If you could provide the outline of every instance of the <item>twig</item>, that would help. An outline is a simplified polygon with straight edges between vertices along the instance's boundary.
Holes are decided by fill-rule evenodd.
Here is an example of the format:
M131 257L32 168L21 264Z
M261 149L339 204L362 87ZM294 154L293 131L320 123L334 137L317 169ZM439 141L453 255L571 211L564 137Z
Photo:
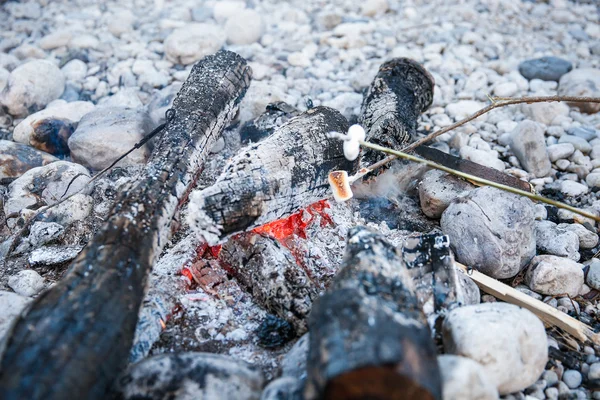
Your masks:
M368 142L360 141L361 145L368 148L390 154L407 160L424 164L428 166L478 183L482 185L490 186L502 190L530 198L531 199L555 206L559 208L565 209L600 222L600 217L591 213L563 203L543 197L533 193L495 182L486 179L449 168L428 160L399 151L391 149Z
M586 97L560 96L537 96L535 97L509 98L491 98L492 103L468 117L449 126L441 129L422 138L402 149L403 152L410 152L419 146L429 142L443 134L453 130L460 126L465 124L494 109L506 106L525 103L529 104L541 102L557 102L559 101L579 103L600 103L600 98ZM397 158L396 156L392 155L381 160L362 170L349 179L353 182L371 172L380 168Z

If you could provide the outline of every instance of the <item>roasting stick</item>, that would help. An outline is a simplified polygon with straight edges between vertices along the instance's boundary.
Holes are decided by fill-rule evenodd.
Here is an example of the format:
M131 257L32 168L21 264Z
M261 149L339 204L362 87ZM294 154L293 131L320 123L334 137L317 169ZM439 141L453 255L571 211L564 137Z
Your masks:
M591 327L541 301L535 299L474 269L470 269L466 266L460 263L455 261L456 266L469 275L483 291L494 296L503 301L520 306L527 309L532 312L547 324L558 327L583 342L590 341L600 346L600 334L594 332Z

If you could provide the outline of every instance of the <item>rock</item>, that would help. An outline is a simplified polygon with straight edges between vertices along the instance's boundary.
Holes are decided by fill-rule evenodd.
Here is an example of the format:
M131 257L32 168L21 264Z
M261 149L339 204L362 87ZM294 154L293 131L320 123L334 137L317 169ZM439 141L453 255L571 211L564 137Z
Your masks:
M454 355L439 355L438 360L443 386L443 400L493 400L498 399L498 391L495 385L489 381L484 372L482 365L468 358Z
M8 183L11 180L19 177L29 170L33 168L49 164L58 160L58 158L46 153L37 150L29 146L11 141L4 140L0 140L0 184L4 182Z
M124 34L130 32L133 28L133 24L135 21L135 16L130 10L124 9L126 10L121 10L117 13L115 13L114 17L110 19L107 26L108 30L116 37L120 37Z
M0 343L2 342L6 334L12 325L13 322L27 306L31 300L31 299L9 291L0 290Z
M34 296L42 291L45 287L44 280L35 270L22 270L8 278L8 286L18 294L23 296L30 297Z
M69 153L67 142L77 126L77 124L84 115L90 112L95 108L94 104L90 102L78 101L68 103L62 100L58 100L45 109L29 116L22 121L15 129L13 133L13 139L18 142L30 145L36 148L54 155L63 156Z
M548 154L548 156L551 162L555 162L560 159L565 159L574 153L575 149L574 145L571 143L558 143L560 144L555 144L547 147L546 149Z
M580 372L576 370L566 370L563 374L562 379L565 384L571 389L575 389L579 387L581 385L582 381L582 376Z
M597 258L592 258L589 263L589 268L585 280L587 285L597 290L600 290L600 260L596 259Z
M557 374L554 371L550 370L546 370L542 375L542 379L546 380L547 386L552 386L556 385L559 381Z
M541 103L523 104L522 106L522 110L525 115L537 122L539 122L549 126L557 116L568 116L569 112L569 108L566 104L558 102L539 102Z
M430 170L424 175L419 187L419 195L421 207L425 215L431 218L439 219L443 212L454 199L464 195L475 188L475 186L464 180L439 170Z
M583 225L575 223L576 224L559 224L558 227L560 229L564 229L568 231L573 232L578 235L579 241L579 248L586 249L592 249L598 244L599 238L597 234L585 228Z
M544 81L554 81L558 82L562 76L572 70L572 64L568 61L557 57L549 56L527 60L519 64L519 71L523 77L529 80L536 79L540 79Z
M138 89L131 87L127 88L123 88L116 93L114 95L102 98L97 104L106 107L118 107L134 109L142 108L143 104L140 98L140 92Z
M325 102L324 105L330 107L334 108L340 111L345 117L349 119L359 114L362 101L362 95L357 93L345 92L347 93L342 93L330 100Z
M46 35L38 41L39 48L46 50L50 50L54 49L68 45L72 38L73 34L71 31L63 30L59 30Z
M201 23L190 23L176 30L167 37L164 43L165 52L168 59L174 63L187 65L192 64L204 57L217 51L223 46L225 38L225 34L219 26L213 24Z
M63 264L76 258L83 248L83 246L45 246L32 251L29 255L28 260L29 264L33 266L51 266Z
M213 8L212 13L214 17L217 22L222 22L228 19L229 17L238 12L245 9L246 7L245 1L233 1L225 0L223 1L219 1L215 3Z
M287 94L278 87L264 81L253 81L242 101L240 105L239 118L242 123L256 118L264 112L268 104L282 101L291 104Z
M484 104L476 101L468 100L462 100L450 104L446 106L446 112L452 117L456 120L460 120L465 118L484 108ZM477 121L483 121L487 118L485 113L484 115L478 118Z
M51 62L43 60L34 60L21 65L13 70L8 79L8 83L0 95L0 103L8 108L8 112L13 115L19 117L23 117L30 113L38 111L42 109L53 100L58 99L63 92L65 84L65 80L59 68Z
M460 148L460 156L465 159L479 164L485 166L496 169L500 171L504 171L505 167L503 160L498 159L496 153L489 151L477 149L469 146L464 146Z
M35 248L39 247L55 240L65 231L62 225L52 222L47 222L37 221L31 226L29 234L27 238L28 242Z
M63 226L67 226L76 221L81 221L88 217L92 212L94 203L92 197L83 193L78 193L62 203L43 212L39 218L47 222L55 222Z
M261 395L260 400L304 400L304 393L303 395L304 386L302 382L292 377L282 377L273 380L265 387Z
M572 297L576 297L579 293L584 282L583 265L567 258L550 255L538 255L532 260L525 276L525 282L531 289L539 293L547 295L559 295L566 294Z
M78 59L73 59L64 65L61 69L62 73L68 81L77 82L83 81L87 74L88 68L86 63Z
M237 12L228 18L225 27L225 31L228 43L235 45L246 45L254 43L260 40L263 32L263 23L261 15L256 10L246 9Z
M481 301L481 295L480 290L476 283L469 276L461 272L457 274L458 280L458 284L461 289L464 296L463 305L470 305L479 304Z
M361 13L366 16L373 17L377 15L383 14L387 11L389 6L387 0L367 0L361 4Z
M551 163L546 148L544 132L540 125L530 120L523 120L514 130L511 135L510 147L512 151L519 160L524 169L537 177L543 177L548 175L551 171Z
M586 68L581 69L576 69L563 76L562 77L559 82L558 95L565 96L599 97L600 97L600 69ZM570 106L579 108L581 112L592 114L600 111L600 103L569 103Z
M299 339L285 355L281 363L282 372L282 376L290 376L302 381L306 380L306 370L307 356L309 344L309 333L306 333Z
M594 363L590 365L590 368L587 376L589 380L596 380L600 379L600 363Z
M516 275L531 259L535 254L534 213L534 208L532 203L529 199L508 193L491 187L482 187L471 191L468 195L455 199L443 213L441 219L442 232L450 236L451 244L456 253L458 261L466 265L478 268L484 273L498 279L505 279Z
M448 353L469 358L481 364L486 378L495 385L501 395L522 390L536 382L544 370L548 357L546 334L544 324L531 312L511 304L495 302L457 308L448 313L442 328L444 347Z
M100 170L108 166L117 158L128 151L148 133L154 128L152 121L146 112L139 110L135 110L116 107L99 107L82 118L76 130L69 139L68 143L73 160L82 164L94 170ZM145 163L150 153L149 148L146 145L128 155L119 165L132 165Z
M165 114L168 109L172 107L174 100L182 85L181 83L174 83L161 90L154 93L146 107L146 109L154 125L157 126L165 122Z
M598 132L592 127L572 127L567 130L568 134L580 137L584 139L589 142L595 139L598 139Z
M560 144L565 143L569 143L573 145L576 150L580 150L581 152L586 154L591 152L592 146L584 139L580 137L566 134L568 135L562 135L559 139L558 143Z
M100 43L99 39L95 36L90 34L78 34L73 36L69 43L69 47L72 49L96 49L99 47Z
M517 84L513 82L505 82L497 85L494 89L494 94L499 97L505 98L506 97L510 97L516 94L519 90Z
M26 172L20 177L10 184L7 199L4 205L4 211L7 216L14 213L18 213L27 208L33 207L34 209L44 205L51 205L56 203L62 199L84 188L90 178L88 170L83 166L65 161L57 161L44 166L33 168ZM8 220L9 226L15 226L12 218Z
M589 188L587 186L574 181L566 180L561 182L560 190L565 195L574 197L582 195L588 192Z
M535 228L536 243L537 247L540 251L554 255L567 257L574 261L578 261L581 255L578 253L579 245L579 237L575 232L567 230L550 221L536 221Z

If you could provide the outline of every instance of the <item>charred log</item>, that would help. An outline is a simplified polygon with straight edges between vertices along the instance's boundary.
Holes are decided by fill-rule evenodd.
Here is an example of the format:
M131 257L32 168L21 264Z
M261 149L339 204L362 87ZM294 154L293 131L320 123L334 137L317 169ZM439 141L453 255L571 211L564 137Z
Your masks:
M424 68L414 61L406 58L396 58L382 64L374 80L364 96L359 123L366 129L366 140L388 148L400 149L415 136L419 115L427 109L433 101L434 79ZM367 149L363 156L364 163L370 164L379 160L384 157L383 153Z
M232 237L222 248L219 259L226 264L241 285L252 295L254 300L269 311L292 324L298 334L303 334L307 329L306 320L311 308L312 301L319 295L319 289L303 269L299 266L291 252L274 239L250 232L241 235Z
M241 151L227 166L214 185L191 194L188 219L190 226L194 229L211 245L216 244L229 235L242 231L288 216L303 207L327 197L329 192L328 173L332 170L347 170L353 172L358 164L347 161L343 155L342 142L327 136L330 131L345 132L349 128L345 118L336 110L326 107L315 107L285 124L272 135L257 144L250 145Z
M235 114L239 103L249 85L251 72L244 59L234 53L223 51L207 57L195 65L174 102L175 115L168 123L137 185L119 196L105 224L76 260L63 280L36 299L26 315L19 319L10 336L1 364L0 379L0 397L4 399L52 399L75 398L99 399L104 397L107 388L126 365L146 284L148 273L170 234L172 218L180 201L192 184L205 155Z
M240 139L243 144L247 144L251 142L256 143L274 133L276 129L292 118L299 115L300 113L296 108L284 102L278 102L267 105L265 112L254 120L250 121L243 125L240 131Z
M441 384L435 349L428 325L413 292L413 283L400 256L394 247L377 234L363 227L357 227L350 230L343 266L326 293L315 302L309 319L310 341L307 368L306 398L343 399L441 399Z
M116 390L118 398L126 400L141 399L153 400L174 399L224 399L259 400L264 380L260 370L230 357L216 354L191 352L179 354L164 354L148 358L131 366L125 374L119 378Z

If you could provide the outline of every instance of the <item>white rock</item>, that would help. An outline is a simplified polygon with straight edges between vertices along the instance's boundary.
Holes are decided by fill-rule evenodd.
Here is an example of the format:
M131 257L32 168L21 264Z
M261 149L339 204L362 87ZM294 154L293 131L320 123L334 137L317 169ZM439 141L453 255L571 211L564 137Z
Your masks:
M488 84L488 79L487 75L484 71L478 70L469 75L466 81L464 89L466 92L473 93L478 90L486 88Z
M63 264L68 261L72 260L80 253L83 248L82 246L44 246L33 251L29 254L28 261L32 266L44 265L49 266L59 264Z
M588 373L588 379L593 380L595 380L600 379L600 363L597 362L590 365L590 369Z
M572 155L575 150L575 148L572 143L562 143L558 144L555 144L547 147L548 156L551 162L554 162L560 159L565 159Z
M263 32L263 21L261 15L254 10L246 9L237 12L228 18L225 27L226 34L228 43L236 45L246 45L254 43L260 40Z
M310 57L303 52L293 52L288 55L287 60L289 64L293 66L304 67L310 67L311 65L311 61Z
M482 150L475 149L469 146L464 146L460 148L460 156L463 158L488 167L496 169L500 171L505 171L505 165L503 161L498 159L493 152Z
M545 328L541 321L529 311L507 303L496 302L456 308L448 313L443 325L444 346L448 353L463 356L478 362L483 366L484 374L496 387L501 395L522 390L536 382L543 371L548 358L548 354Z
M571 389L575 389L579 387L581 385L582 381L582 376L580 372L576 370L566 370L563 374L562 379L565 384Z
M230 1L226 0L216 2L213 9L213 16L217 22L222 22L224 21L234 14L246 8L245 1Z
M99 107L82 118L76 130L69 139L68 143L72 159L94 170L100 170L108 166L117 158L128 151L148 133L154 128L152 121L146 111L112 107ZM129 154L119 165L125 165L142 164L146 162L150 152L147 146L143 147Z
M125 9L123 10L119 10L109 21L107 27L108 29L114 36L119 37L124 34L131 31L133 28L133 23L135 20L135 15L129 10Z
M73 34L71 31L61 30L50 33L38 41L39 47L45 50L50 50L64 46L68 45L72 38Z
M239 118L242 123L254 119L263 113L268 104L279 101L283 101L287 103L291 103L290 97L282 90L278 86L274 86L270 81L253 81L245 95L240 105Z
M525 281L528 286L536 292L547 295L555 295L566 294L572 297L576 297L579 293L584 282L583 265L567 258L550 255L540 255L533 258L525 276Z
M424 214L431 218L440 218L443 212L455 198L463 196L476 187L464 180L457 178L450 174L437 170L430 170L424 175L419 187L419 192L420 204Z
M8 81L9 75L10 77L10 72L6 69L2 67L0 67L0 93L5 88Z
M576 223L574 224L559 224L558 227L574 233L578 235L579 241L579 247L583 249L592 249L598 244L599 238L597 234L587 229L581 224Z
M476 101L468 100L461 100L457 102L447 105L446 108L447 113L456 120L460 120L465 118L484 108L484 104ZM487 113L477 119L477 121L484 121L487 117Z
M503 82L505 83L498 84L494 89L494 94L499 97L510 97L514 95L518 92L519 89L516 83L512 82Z
M522 107L523 113L535 121L546 125L550 125L555 117L560 116L568 116L569 112L569 108L566 104L558 102L539 102L541 103L525 104Z
M30 232L27 238L28 242L35 248L39 247L56 239L62 234L64 230L63 226L54 222L50 222L36 221L30 229Z
M346 92L336 96L332 99L325 102L324 105L330 107L334 108L340 111L346 118L350 118L354 115L358 115L362 102L362 95L358 93L350 92Z
M592 150L592 146L584 139L580 137L572 135L565 134L560 137L558 143L570 143L574 146L576 150L580 150L583 153L587 154Z
M98 103L99 106L107 107L117 107L133 109L137 109L143 107L143 104L140 98L140 91L136 88L130 87L126 87L128 88L123 88L114 94L114 95L102 98Z
M530 120L521 121L511 134L510 148L518 159L525 170L537 177L543 177L548 175L551 170L551 165L549 157L546 150L546 146L544 132L540 125Z
M43 60L34 60L21 65L12 71L8 79L8 83L0 95L0 103L6 106L10 114L21 117L25 116L31 112L42 109L50 102L60 97L63 92L65 84L65 80L63 75L59 68L51 62Z
M582 68L576 69L562 76L559 82L558 94L564 96L600 97L600 69L586 68ZM583 112L592 114L600 111L600 103L571 103L571 107L577 107Z
M35 295L39 293L43 290L45 285L44 280L36 271L32 270L22 270L8 278L8 286L12 289L18 294L24 296L30 297Z
M438 358L438 363L442 379L443 391L443 400L493 400L498 399L498 392L495 385L489 381L481 364L469 358L452 355L440 355Z
M2 342L6 334L10 328L13 322L27 306L31 299L9 291L0 291L0 342Z
M361 13L366 16L371 17L376 15L383 14L387 11L389 6L387 0L367 0L361 4Z
M69 47L76 49L95 49L99 47L100 43L99 39L95 36L90 34L75 34L72 38L69 43Z
M600 262L597 258L593 258L588 262L585 263L589 265L588 273L586 277L586 283L591 287L597 290L600 290Z
M194 63L207 55L214 53L223 46L225 39L225 34L219 26L213 24L197 23L190 23L181 28L177 29L167 37L164 43L165 52L168 60L174 63L187 65Z
M588 192L588 188L587 186L574 181L566 180L561 182L560 191L566 195L576 197L574 196L579 196Z
M517 127L518 123L511 120L502 120L496 124L498 129L502 132L509 133L507 132L511 132Z
M600 172L595 172L587 175L586 180L587 185L591 187L600 187Z
M77 82L82 81L86 77L88 70L87 64L79 59L74 59L65 64L61 69L61 70L68 81Z
M41 214L40 218L44 220L44 221L57 223L63 226L67 226L76 221L82 221L90 215L93 209L94 202L92 197L83 193L78 193L65 201L49 209Z
M546 253L554 255L568 257L574 261L578 261L580 257L579 251L579 238L577 233L568 230L561 227L550 221L537 221L535 225L536 227L536 244L538 249Z

